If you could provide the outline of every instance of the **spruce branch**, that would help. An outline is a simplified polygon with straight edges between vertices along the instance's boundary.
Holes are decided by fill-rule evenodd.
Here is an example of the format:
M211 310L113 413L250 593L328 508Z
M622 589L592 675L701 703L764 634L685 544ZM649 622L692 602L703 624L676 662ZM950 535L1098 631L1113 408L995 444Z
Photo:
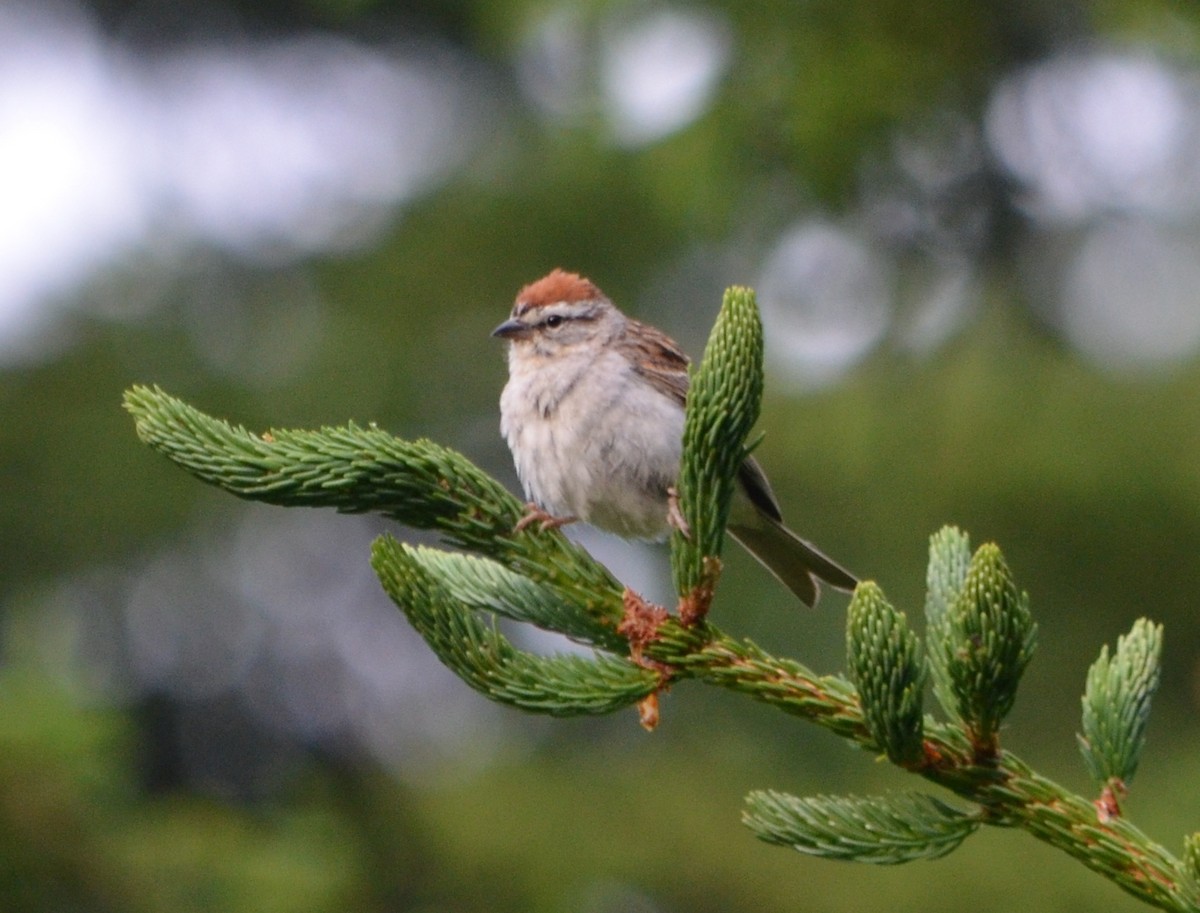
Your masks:
M626 659L603 654L591 660L574 654L542 657L519 650L492 625L484 624L457 599L455 576L446 564L431 558L435 551L414 549L384 534L372 546L372 564L385 589L442 662L472 687L492 699L524 710L558 716L608 713L634 704L660 687L659 675Z
M926 581L927 589L925 610L929 668L934 694L946 715L955 720L960 719L950 668L957 639L951 621L952 613L964 586L971 557L969 537L956 527L947 525L931 537Z
M1185 836L1184 862L1187 872L1194 881L1200 882L1200 831Z
M973 812L959 812L934 797L914 793L877 797L791 797L779 792L753 792L747 805L747 822L762 838L828 856L881 863L942 856L982 825L1020 828L1069 855L1145 902L1169 911L1200 913L1200 834L1186 838L1182 857L1175 857L1126 820L1044 778L998 743L997 733L1033 651L1037 631L1028 606L997 546L985 545L972 556L967 535L949 526L931 538L924 656L904 617L874 584L862 586L851 604L847 630L850 676L824 674L726 633L704 618L659 620L638 638L636 659L620 627L626 606L635 602L605 568L557 532L513 532L524 505L463 456L429 441L401 441L372 426L253 434L194 409L156 388L134 387L125 396L141 439L195 476L241 497L281 505L330 507L345 512L375 511L408 525L433 530L471 555L404 545L385 535L372 546L372 564L388 593L447 666L487 697L528 711L560 715L606 713L638 703L644 711L662 685L694 681L721 687L816 724L868 751L884 753L907 770L971 803ZM751 292L731 289L692 388L679 497L692 536L672 538L672 565L681 597L713 592L732 480L757 411L761 387L761 334ZM1085 697L1098 721L1122 720L1123 729L1084 723L1084 735L1104 774L1133 775L1157 670L1160 630L1140 622L1094 670ZM539 656L520 650L495 628L497 615L557 632L595 649L595 656ZM927 674L949 720L942 722L922 715L920 682Z
M892 762L905 767L917 765L923 758L923 694L926 676L925 658L917 636L909 629L905 616L893 608L875 583L867 581L857 587L848 609L847 646L850 675L857 687L868 728L879 747Z
M1068 792L1052 781L1032 771L1027 764L1009 752L1003 750L997 758L997 771L1002 774L989 789L980 792L979 801L996 819L995 823L1024 828L1036 837L1058 847L1144 902L1170 911L1200 911L1200 883L1183 862L1147 836L1124 818L1106 818L1084 797Z
M622 587L602 565L559 533L512 532L524 513L524 504L460 453L427 440L401 440L372 425L365 429L353 424L317 430L271 430L259 435L205 414L156 387L138 386L125 391L124 406L134 416L136 432L142 441L196 477L245 499L283 506L325 507L346 513L378 513L415 528L438 530L449 543L491 558L534 581L545 584L567 601L582 606L601 624L614 629L620 619Z
M771 655L749 640L736 640L709 622L687 626L670 618L660 628L655 638L644 647L644 655L649 660L671 669L679 679L694 679L745 695L790 714L815 722L836 734L873 749L874 744L853 685L839 675L819 675L795 660Z
M985 756L997 751L999 725L1014 705L1019 680L1034 651L1037 627L1029 610L1027 595L1019 592L1011 572L998 547L993 544L984 544L970 560L961 589L945 618L948 653L946 671L957 717L963 721L978 755Z
M612 628L602 624L581 605L566 601L559 592L511 570L493 560L467 554L425 547L411 549L417 561L439 579L457 603L476 612L490 612L514 621L531 624L543 630L561 634L578 643L615 653L627 651L627 640Z
M773 791L754 791L747 796L742 821L764 842L791 847L805 854L831 859L887 865L941 857L952 851L981 824L979 815L966 814L931 796L913 792L868 797L846 796L821 796L801 798Z
M961 726L926 720L924 729L925 761L909 770L980 806L982 824L1020 828L1065 852L1145 902L1170 911L1200 911L1200 884L1183 863L1123 818L1103 822L1091 801L1036 773L1021 759L1005 749L981 759ZM695 679L743 694L819 725L870 751L879 750L852 684L840 676L818 675L796 661L774 656L750 642L734 640L709 623L687 629L672 620L645 652L650 659L668 664L683 679Z
M762 327L753 290L734 286L727 291L701 361L690 380L678 490L679 507L688 527L688 535L678 530L672 534L671 556L675 585L685 615L700 618L706 613L720 567L719 561L738 469L748 456L746 440L759 416L763 386L762 359L763 346Z
M1119 637L1115 651L1110 658L1107 644L1102 647L1099 657L1089 670L1082 702L1082 733L1077 736L1080 751L1090 774L1101 787L1121 794L1133 779L1145 742L1151 702L1160 680L1160 660L1162 644L1162 627L1143 618L1137 620L1128 634Z

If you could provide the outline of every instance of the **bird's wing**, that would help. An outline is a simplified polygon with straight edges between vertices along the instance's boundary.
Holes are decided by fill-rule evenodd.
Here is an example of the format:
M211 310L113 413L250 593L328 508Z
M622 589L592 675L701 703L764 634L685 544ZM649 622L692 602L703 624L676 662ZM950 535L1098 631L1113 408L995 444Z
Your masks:
M685 403L689 384L688 368L689 360L670 337L653 327L630 318L624 341L634 349L632 361L634 371L658 391L676 400L682 407Z
M762 469L753 457L748 457L739 469L737 478L738 482L757 510L776 522L782 522L782 514L780 506Z

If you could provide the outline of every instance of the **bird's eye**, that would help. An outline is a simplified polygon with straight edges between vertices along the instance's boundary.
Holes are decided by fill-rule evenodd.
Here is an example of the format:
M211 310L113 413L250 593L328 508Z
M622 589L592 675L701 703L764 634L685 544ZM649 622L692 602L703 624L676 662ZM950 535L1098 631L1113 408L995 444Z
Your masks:
M564 319L561 315L554 314L556 315L551 315L546 318L545 323L547 327L552 329L557 327L563 323Z

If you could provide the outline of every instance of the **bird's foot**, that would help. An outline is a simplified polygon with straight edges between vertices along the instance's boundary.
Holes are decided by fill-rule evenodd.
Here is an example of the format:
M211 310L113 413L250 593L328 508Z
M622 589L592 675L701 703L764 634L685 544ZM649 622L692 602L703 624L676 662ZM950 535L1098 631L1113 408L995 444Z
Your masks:
M667 519L670 526L678 530L684 538L690 540L691 536L690 528L680 508L678 490L672 486L667 489L668 503Z
M525 505L526 512L514 527L513 533L519 533L535 523L539 524L539 530L543 532L548 530L557 529L563 526L578 521L577 517L573 516L559 517L551 514L533 502L529 502Z

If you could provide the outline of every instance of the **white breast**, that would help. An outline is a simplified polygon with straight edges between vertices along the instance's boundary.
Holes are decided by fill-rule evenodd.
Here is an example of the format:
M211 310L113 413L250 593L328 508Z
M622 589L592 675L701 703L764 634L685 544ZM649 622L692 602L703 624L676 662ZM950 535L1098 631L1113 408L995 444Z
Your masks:
M559 357L552 362L536 358L510 359L510 379L501 396L501 430L514 455L517 471L528 497L555 516L572 516L628 538L659 538L668 531L666 493L678 475L684 414L680 405L653 388L632 371L621 354L609 352L599 358Z

